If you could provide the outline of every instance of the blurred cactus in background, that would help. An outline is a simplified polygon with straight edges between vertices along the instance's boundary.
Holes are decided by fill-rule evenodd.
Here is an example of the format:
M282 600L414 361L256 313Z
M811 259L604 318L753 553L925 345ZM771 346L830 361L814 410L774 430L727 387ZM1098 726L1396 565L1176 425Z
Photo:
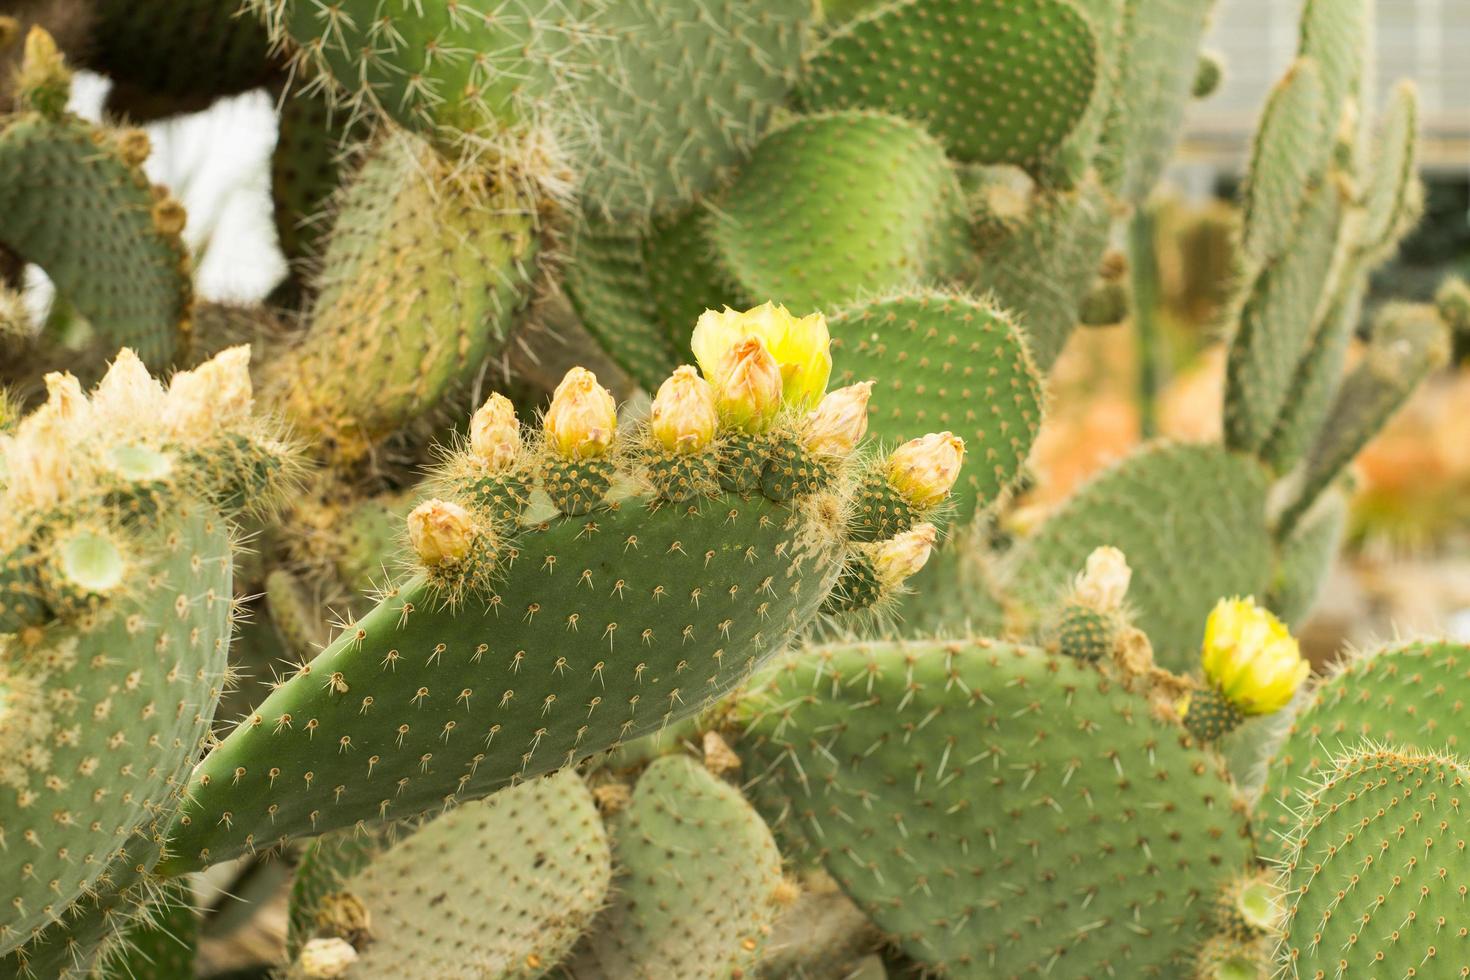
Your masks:
M1367 278L1418 220L1417 98L1406 82L1376 115L1369 71L1370 0L1307 0L1297 56L1261 111L1237 223L1214 213L1177 232L1185 273L1110 247L1145 204L1173 150L1186 104L1217 89L1229 68L1200 47L1214 0L168 0L15 0L0 5L0 888L0 978L226 976L209 951L246 919L290 921L248 976L686 978L1461 976L1470 969L1464 914L1462 697L1470 648L1440 640L1355 653L1317 680L1296 640L1344 536L1346 470L1470 327L1470 291L1448 281L1433 304L1385 304L1362 326ZM1017 506L1036 485L1044 418L1066 416L1063 349L1119 323L1146 330L1166 277L1188 281L1186 303L1217 318L1228 340L1215 440L1151 439L1045 508ZM269 202L289 274L265 304L221 304L196 296L183 205L145 175L149 123L263 86L280 109ZM68 110L75 70L112 79L101 123ZM24 291L30 265L57 290L49 315Z

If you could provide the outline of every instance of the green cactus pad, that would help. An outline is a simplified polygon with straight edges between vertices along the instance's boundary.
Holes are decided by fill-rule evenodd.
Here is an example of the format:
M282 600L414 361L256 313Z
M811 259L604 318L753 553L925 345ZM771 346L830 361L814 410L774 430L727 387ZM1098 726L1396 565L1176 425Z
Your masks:
M830 309L860 293L869 294L959 274L969 260L962 197L956 174L938 143L914 123L869 112L842 112L799 119L765 137L744 170L718 204L712 236L723 266L745 296L781 302L798 315Z
M1226 445L1243 451L1261 452L1277 424L1283 410L1290 402L1299 364L1307 352L1337 250L1338 230L1343 217L1343 204L1337 184L1330 181L1318 184L1309 194L1297 216L1289 245L1283 253L1264 268L1248 288L1228 356L1224 416Z
M1249 259L1257 264L1269 262L1285 253L1292 245L1300 214L1311 192L1320 185L1337 121L1337 107L1328 105L1319 71L1312 59L1300 57L1274 87L1266 103L1254 140L1242 198L1242 248Z
M471 799L653 730L711 704L810 620L838 573L843 516L829 494L794 509L726 495L676 507L632 497L588 515L528 526L507 540L491 596L467 594L451 609L423 577L404 582L261 704L199 767L190 784L189 800L175 824L174 871L199 866L285 838L417 813L451 799Z
M1035 197L1027 210L1025 220L1016 231L995 241L980 241L972 287L977 291L991 293L1000 307L1008 311L1025 332L1037 367L1048 371L1078 323L1079 305L1092 286L1096 269L1106 247L1113 216L1109 199L1095 179L1086 179L1073 190L1059 190Z
M578 947L568 969L576 977L677 977L689 980L722 980L749 971L776 911L774 898L781 881L781 857L765 823L737 791L685 756L666 756L653 762L638 781L630 805L612 822L618 877L614 880L613 902Z
M1270 574L1270 538L1266 524L1266 478L1254 460L1207 445L1154 445L1141 450L1085 485L1031 537L1018 542L1008 564L1007 591L1036 610L1051 606L1095 547L1111 545L1123 550L1133 571L1129 600L1136 625L1149 636L1160 665L1181 672L1195 669L1207 614L1222 596L1264 595Z
M267 83L278 69L264 25L252 16L241 16L235 4L209 0L101 0L93 4L92 38L83 58L85 66L106 75L113 83L107 99L109 112L141 122L173 114L203 110L217 98L243 93Z
M1061 0L904 0L884 6L835 33L812 57L798 94L810 110L869 108L920 121L958 159L971 162L1034 165L1054 151L1082 119L1093 96L1098 70L1098 44L1088 19L1071 3Z
M1470 746L1470 697L1470 647L1450 642L1418 642L1402 644L1347 658L1310 690L1273 753L1261 797L1260 818L1267 828L1283 833L1290 827L1290 814L1314 773L1329 766L1336 756L1367 741L1397 745L1407 749L1464 754Z
M561 960L603 906L612 872L608 836L588 788L577 774L567 771L514 786L484 801L466 804L432 820L379 853L354 859L355 873L339 878L331 895L349 896L365 910L365 935L339 936L360 947L350 976L363 980L412 976L474 976L504 980L540 977ZM332 935L328 915L316 921L317 935Z
M1448 360L1450 340L1446 326L1431 306L1414 304L1391 304L1384 307L1376 318L1370 343L1360 362L1342 383L1324 421L1317 440L1304 459L1292 503L1285 507L1279 525L1288 532L1369 440L1381 430L1428 373Z
M788 799L788 826L799 831L857 905L923 967L951 977L988 978L1043 974L1056 978L1177 974L1211 924L1210 898L1252 858L1248 827L1220 760L1194 748L1178 723L1159 719L1143 684L1031 648L980 640L825 647L801 652L760 674L737 710L749 728L738 744L746 768Z
M1320 783L1300 804L1280 879L1289 905L1277 960L1300 977L1470 977L1470 936L1464 912L1470 867L1461 807L1470 789L1470 770L1453 757L1415 751L1367 748L1343 757L1320 774Z
M1417 89L1412 82L1405 80L1395 87L1374 144L1375 150L1368 183L1364 191L1365 217L1358 236L1361 250L1376 258L1387 258L1417 221L1422 211L1422 188L1419 182L1418 140L1419 110Z
M344 111L333 111L322 93L302 90L290 92L280 103L276 144L272 153L270 169L273 218L281 251L289 262L318 257L328 224L326 212L333 193L340 187L343 171L340 154L352 128L347 125Z
M1299 53L1313 59L1319 68L1326 102L1335 124L1337 114L1352 100L1358 100L1360 113L1369 107L1362 104L1373 50L1374 0L1307 0L1301 14Z
M870 379L877 381L870 410L869 432L888 448L930 432L951 431L966 441L966 465L955 491L959 522L992 504L1015 482L1040 427L1043 402L1041 375L1031 359L1023 333L995 305L956 294L921 292L847 306L828 319L833 342L834 386Z
M1338 553L1345 529L1348 513L1348 503L1345 494L1331 492L1321 499L1314 510L1285 540L1278 543L1273 581L1266 605L1292 629L1302 626L1315 605Z
M1237 707L1222 693L1210 686L1201 686L1191 693L1187 713L1184 718L1184 725L1200 744L1210 744L1218 741L1239 727L1244 719Z
M586 114L589 131L572 149L580 167L584 207L597 213L640 220L651 214L675 211L714 188L725 174L740 164L796 79L811 4L805 0L619 0L613 3L584 3L597 11L592 29L610 41L598 49L602 62L573 82L566 98L567 114Z
M265 391L302 433L317 440L323 453L346 464L363 458L375 444L419 416L439 407L447 396L476 375L483 359L501 349L515 312L527 297L537 245L532 216L515 194L478 186L479 177L451 174L424 143L401 136L387 141L366 164L345 196L323 256L323 268L307 334L298 346L282 352L267 368Z
M759 304L728 282L709 237L710 219L705 207L697 206L684 214L656 222L641 241L643 263L657 318L681 363L689 361L692 332L701 314L709 309L719 310L727 306L736 309L748 309Z
M231 547L220 518L187 512L140 539L152 560L145 575L132 575L129 591L76 623L48 625L33 644L16 636L0 637L0 821L8 847L0 851L0 878L14 883L14 891L0 913L0 950L9 950L39 933L92 887L112 859L132 836L169 809L206 733L223 686L231 604Z
M155 194L139 166L129 163L118 148L119 133L96 128L70 116L53 120L34 113L20 113L0 123L0 242L45 270L63 296L111 349L128 345L153 367L166 366L186 336L192 297L191 267L180 238L183 211L175 202Z

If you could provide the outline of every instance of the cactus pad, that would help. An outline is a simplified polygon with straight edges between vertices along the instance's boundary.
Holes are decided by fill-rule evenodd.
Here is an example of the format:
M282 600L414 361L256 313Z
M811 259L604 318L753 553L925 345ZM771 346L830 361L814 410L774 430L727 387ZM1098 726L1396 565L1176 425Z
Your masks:
M1422 188L1419 183L1418 146L1419 111L1417 90L1412 82L1404 81L1395 87L1375 143L1375 151L1368 184L1364 191L1365 220L1359 234L1362 250L1375 257L1386 258L1418 220L1422 211Z
M1124 552L1134 573L1129 594L1137 625L1149 636L1161 665L1181 672L1195 667L1206 616L1219 598L1234 595L1263 595L1270 578L1270 538L1266 524L1266 482L1264 472L1253 460L1210 446L1154 446L1145 448L1083 487L1031 537L1018 543L1011 561L1008 590L1038 610L1051 605L1095 547L1111 544Z
M966 441L967 466L955 492L960 522L996 501L1016 480L1040 426L1043 402L1041 376L1031 360L1023 334L994 305L953 294L921 292L851 305L830 317L836 385L871 379L878 382L870 413L870 433L889 448L929 431L950 430Z
M576 977L678 977L690 980L722 980L749 970L776 911L774 901L781 879L781 858L768 828L739 792L684 756L666 756L653 762L638 781L629 807L614 819L615 859L619 869L612 904L581 943L568 967Z
M749 773L768 781L788 799L789 818L849 895L911 958L947 976L978 978L1042 973L1059 978L1170 973L1186 960L1211 923L1210 897L1251 858L1248 830L1220 761L1194 748L1177 721L1159 719L1141 683L1041 651L983 640L819 648L777 663L760 675L738 710L749 726L738 746Z
M881 292L913 283L956 276L968 261L962 197L956 174L936 141L913 123L873 113L845 112L799 119L766 137L720 203L712 236L723 266L744 294L760 301L776 299L798 314L831 308L859 293Z
M1097 43L1089 22L1073 4L1062 0L906 0L884 6L838 31L813 55L799 94L811 110L870 108L917 120L939 139L956 159L972 162L1034 165L1052 153L1076 126L1092 100L1098 69Z
M1309 192L1318 184L1327 155L1331 148L1337 107L1328 105L1319 72L1311 58L1299 58L1271 91L1255 136L1242 201L1242 247L1251 260L1261 264L1282 255L1292 243L1292 233Z

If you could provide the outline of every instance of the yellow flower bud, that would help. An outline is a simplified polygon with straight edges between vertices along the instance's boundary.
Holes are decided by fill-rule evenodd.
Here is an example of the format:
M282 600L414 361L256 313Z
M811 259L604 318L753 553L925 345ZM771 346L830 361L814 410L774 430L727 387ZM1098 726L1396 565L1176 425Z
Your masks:
M1074 593L1076 600L1101 612L1115 611L1121 608L1131 581L1131 570L1123 553L1115 547L1105 546L1096 549L1088 556L1084 572L1077 578Z
M930 506L943 500L957 480L964 458L965 446L963 440L949 432L931 433L903 444L890 455L888 462L888 476L890 484L916 506Z
M432 499L419 505L408 515L407 522L411 546L425 565L436 566L445 562L463 559L469 553L474 537L473 518L465 508L452 502Z
M691 340L691 348L704 375L718 387L722 379L722 365L729 350L748 337L755 336L762 340L778 367L785 403L808 408L822 396L831 372L830 337L825 317L819 312L797 319L785 307L767 303L742 313L726 308L722 311L707 310L698 321Z
M813 452L837 455L844 455L852 451L865 434L868 426L868 404L873 382L865 381L828 393L807 417L803 440L806 447Z
M1310 665L1301 656L1297 641L1278 618L1249 598L1221 599L1207 619L1202 654L1202 665L1206 678L1244 715L1272 714L1288 704L1310 671Z
M574 459L594 458L604 454L615 438L617 423L615 402L610 392L599 384L594 374L585 368L575 367L568 371L555 391L544 419L544 430L550 445L563 456Z
M522 445L518 420L512 403L502 395L493 392L472 417L469 429L471 452L492 472L503 472L514 463Z
M880 579L888 586L895 587L922 569L930 555L938 533L935 526L928 523L922 523L877 545L874 551L873 560Z
M720 415L747 432L758 432L765 429L780 407L782 390L779 368L760 337L751 336L741 340L725 352L716 375L719 380L714 382Z
M655 439L665 448L676 453L686 454L701 451L713 441L717 427L718 415L713 387L691 366L679 366L661 385L651 406L650 425Z

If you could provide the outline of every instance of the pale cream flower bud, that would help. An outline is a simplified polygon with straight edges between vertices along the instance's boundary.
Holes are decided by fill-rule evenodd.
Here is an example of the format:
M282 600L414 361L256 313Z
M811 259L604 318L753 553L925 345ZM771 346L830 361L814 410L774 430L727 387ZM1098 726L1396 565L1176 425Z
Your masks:
M851 452L866 433L868 425L868 404L873 382L865 381L828 393L807 417L803 440L806 447L813 452L837 455L844 455Z
M717 367L715 383L720 414L736 426L748 432L763 431L782 405L782 379L779 367L762 340L756 336L747 336L730 347L724 354Z
M475 530L472 517L465 508L452 502L432 499L419 505L408 515L407 523L411 545L425 565L436 566L445 562L463 559L469 552L473 542Z
M1116 611L1121 608L1131 581L1131 570L1123 553L1115 547L1105 546L1094 549L1087 559L1084 572L1078 576L1075 586L1075 598L1083 604L1102 612Z
M482 406L472 416L469 429L471 452L492 472L502 472L513 464L519 453L522 445L518 420L513 406L509 399L497 393L492 393Z
M214 434L221 429L244 421L249 417L253 403L253 392L249 369L251 351L247 344L226 349L192 370L179 373L171 379L167 395L166 420L169 428L175 436L196 441Z
M574 459L591 458L603 455L615 439L617 423L615 402L611 393L600 385L592 372L582 367L574 367L568 371L557 388L544 418L544 430L550 445L563 456Z
M299 960L301 975L309 980L336 980L347 976L358 957L357 950L349 943L341 938L331 937L327 938L315 938L308 940L302 949Z
M957 480L963 462L965 447L963 440L949 432L931 433L903 444L892 453L888 462L888 481L913 504L922 507L936 504L943 500Z
M654 438L665 448L676 453L686 454L700 451L712 442L717 431L718 417L713 387L691 366L679 366L661 385L652 404L650 422Z
M891 587L897 586L920 570L927 562L937 537L937 530L933 524L922 523L877 545L872 558L880 579Z

